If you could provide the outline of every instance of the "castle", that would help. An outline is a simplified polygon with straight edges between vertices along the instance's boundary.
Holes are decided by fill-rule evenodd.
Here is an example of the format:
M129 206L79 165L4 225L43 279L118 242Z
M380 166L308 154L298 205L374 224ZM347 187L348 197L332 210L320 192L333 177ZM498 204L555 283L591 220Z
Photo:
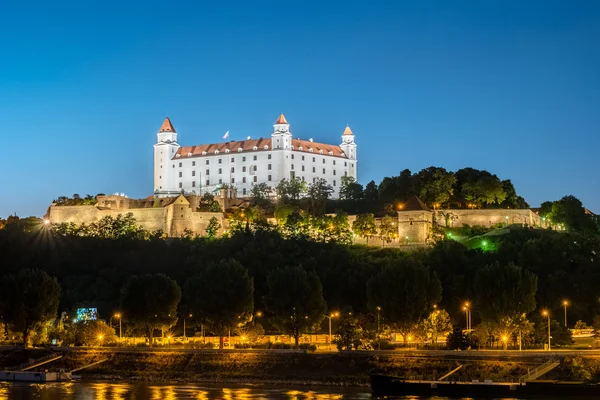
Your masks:
M342 176L357 177L357 148L352 131L346 126L340 145L331 145L291 138L290 125L281 113L273 127L272 137L184 147L178 144L176 130L167 116L158 133L158 140L154 147L154 194L145 199L135 200L120 196L98 196L96 205L64 206L53 204L47 216L51 223L93 223L107 216L131 213L139 225L148 230L162 230L167 236L178 237L188 230L204 236L210 219L216 217L221 227L221 233L228 229L228 222L222 212L203 212L199 207L201 196L206 193L214 194L222 210L229 211L249 206L248 198L254 185L264 183L273 188L283 179L298 178L308 184L324 178L333 189L332 199L338 197ZM412 196L399 209L394 224L398 229L388 244L355 237L355 243L384 244L389 246L426 245L431 239L436 227L459 227L465 225L491 227L514 225L537 227L545 226L538 213L528 209L431 209L416 196ZM349 216L350 226L357 216Z
M294 139L290 130L290 125L283 114L280 114L269 138L250 139L212 144L205 144L185 147L178 144L178 135L169 118L165 119L157 135L158 139L154 147L154 197L167 197L180 194L199 195L206 193L217 193L223 187L235 188L242 197L249 196L253 186L260 183L265 183L272 188L276 187L282 179L292 179L297 178L308 184L313 183L318 179L325 179L333 189L332 198L338 198L342 176L357 177L357 146L354 140L355 136L349 127L343 131L341 145L322 144L309 140Z

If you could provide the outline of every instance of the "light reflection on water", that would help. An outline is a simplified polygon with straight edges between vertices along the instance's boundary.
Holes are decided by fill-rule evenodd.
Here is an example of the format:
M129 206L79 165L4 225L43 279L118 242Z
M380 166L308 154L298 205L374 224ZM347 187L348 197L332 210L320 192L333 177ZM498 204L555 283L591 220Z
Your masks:
M202 385L186 384L166 385L144 383L98 382L54 383L41 384L31 383L18 383L0 382L0 400L31 400L35 399L46 400L144 400L148 399L173 400L187 399L208 400L352 400L375 399L368 388L348 389L333 387L310 388L298 387L291 389L283 387L254 385L245 386L237 385ZM424 400L428 398L413 396L394 397L394 399L417 399ZM451 400L446 398L432 397L429 400Z
M358 389L324 388L305 388L292 389L280 387L253 385L249 386L240 386L198 385L188 384L166 385L142 383L79 382L75 383L18 383L0 382L0 400L20 399L25 400L35 399L52 400L175 400L186 399L209 400L267 400L271 399L286 400L356 400L372 399L369 388Z

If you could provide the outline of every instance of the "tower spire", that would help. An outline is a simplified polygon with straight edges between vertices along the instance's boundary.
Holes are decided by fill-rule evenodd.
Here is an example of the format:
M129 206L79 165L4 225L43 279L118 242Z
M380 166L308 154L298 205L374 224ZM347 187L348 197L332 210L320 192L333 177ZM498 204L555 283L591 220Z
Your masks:
M353 133L348 125L347 126L344 131L343 134L344 135L353 135Z
M176 131L171 122L169 117L166 117L159 131L160 132L171 132L176 133Z
M288 123L283 113L280 113L280 114L276 122L276 124L288 124Z

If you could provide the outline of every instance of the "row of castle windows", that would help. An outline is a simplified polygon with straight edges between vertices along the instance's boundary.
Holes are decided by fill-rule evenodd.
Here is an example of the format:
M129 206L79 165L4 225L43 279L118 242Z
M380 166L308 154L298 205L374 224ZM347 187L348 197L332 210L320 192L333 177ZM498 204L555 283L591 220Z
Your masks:
M251 171L256 172L258 167L255 165L251 167ZM235 166L230 168L231 173L235 173ZM246 166L242 166L242 172L247 172ZM196 172L194 169L191 173L192 177L196 176ZM205 175L210 175L210 170L206 169ZM272 164L268 164L268 170L272 170ZM312 167L312 172L316 174L316 167ZM218 174L222 174L222 168L218 168ZM337 170L333 169L333 176L337 175ZM183 176L183 172L179 171L179 177L182 178ZM303 164L300 169L304 172L305 171L305 167ZM326 174L326 169L325 168L321 169L323 174ZM294 170L295 168L294 164L291 165L291 170ZM347 171L344 171L344 176L348 176ZM163 177L158 177L161 178Z
M220 158L217 160L218 164L222 164L224 160ZM210 165L210 160L206 159L205 162L206 165ZM253 161L257 161L257 157L255 154L253 157ZM326 160L324 157L322 160L322 164L326 164ZM181 168L183 166L183 162L179 162L179 167ZM246 157L242 157L242 162L246 162ZM312 162L316 162L316 158L312 156ZM336 166L336 160L332 160L332 164ZM196 161L192 161L192 166L196 166ZM302 161L305 161L305 156L301 156ZM231 160L232 164L235 160L232 156ZM347 166L347 162L345 160L344 164L345 168ZM271 154L269 154L267 159L271 159ZM294 155L292 154L290 159L294 159ZM175 164L173 164L173 168L175 168ZM160 161L162 162L162 158ZM350 165L353 166L353 164Z
M207 179L205 184L207 185L205 186L210 186L210 181L211 180ZM246 177L242 177L242 183L247 183ZM272 175L268 175L268 182L272 181ZM231 178L231 184L235 184L235 178ZM192 181L192 187L196 187L196 181ZM183 183L179 181L179 188L183 188ZM257 176L253 177L253 182L256 183L257 181ZM218 183L218 184L222 184L224 180L220 179L219 178ZM302 182L305 182L305 178L303 175L301 178ZM314 184L316 182L316 178L314 176L312 180ZM334 181L332 182L334 187L336 186L336 180L332 180ZM291 178L293 179L294 177L292 174ZM245 193L246 189L243 189L245 195ZM162 186L159 188L162 189Z

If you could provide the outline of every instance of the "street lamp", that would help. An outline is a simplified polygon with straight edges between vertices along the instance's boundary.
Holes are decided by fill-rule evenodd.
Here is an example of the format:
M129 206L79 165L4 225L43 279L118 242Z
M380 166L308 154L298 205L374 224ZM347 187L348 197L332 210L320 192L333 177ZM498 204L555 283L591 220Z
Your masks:
M121 315L120 313L116 313L115 315L114 313L114 317L119 319L119 338L121 341L122 337L122 322ZM112 316L111 318L111 328L112 326Z
M332 318L339 316L339 313L338 312L334 312L329 315L325 315L326 319L327 317L329 321L329 338L328 342L329 351L331 350L332 332Z
M377 334L378 346L378 350L382 349L381 348L380 344L380 315L381 307L379 306L377 306Z
M471 329L471 316L470 307L471 305L469 301L465 302L462 309L465 311L465 314L467 329L469 332Z
M547 317L548 323L548 351L552 350L551 349L551 340L550 321L550 314L548 310L542 310L542 315L546 317Z
M183 335L184 341L185 343L186 335L186 317L184 314L183 323ZM189 317L190 319L193 316L190 312Z
M563 300L562 304L564 307L564 324L566 328L567 326L567 306L571 305L570 304L569 301L565 299L566 300Z

